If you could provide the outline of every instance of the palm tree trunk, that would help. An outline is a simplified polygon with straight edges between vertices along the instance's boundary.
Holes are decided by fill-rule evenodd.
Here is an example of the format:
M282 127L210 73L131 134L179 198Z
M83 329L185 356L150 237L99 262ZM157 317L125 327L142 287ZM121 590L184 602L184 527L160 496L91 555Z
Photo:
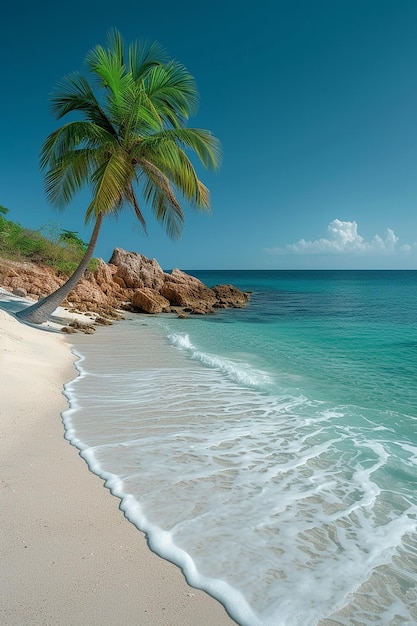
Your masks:
M17 317L23 321L34 324L40 324L48 320L50 316L75 287L82 277L92 257L98 237L102 221L102 216L100 213L97 217L91 238L84 256L79 265L69 279L60 287L55 291L33 305L16 313Z

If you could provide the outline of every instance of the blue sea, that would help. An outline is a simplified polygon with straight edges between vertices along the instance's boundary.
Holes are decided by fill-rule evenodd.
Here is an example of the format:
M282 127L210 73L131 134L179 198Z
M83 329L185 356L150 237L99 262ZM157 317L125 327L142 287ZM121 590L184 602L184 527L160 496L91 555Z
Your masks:
M65 387L70 408L63 414L67 438L80 449L91 470L103 477L129 520L147 534L151 549L181 567L188 581L218 599L240 626L417 625L417 271L188 271L209 286L228 282L252 294L246 309L219 310L218 314L180 319L173 315L150 316L127 314L127 319L88 335L71 336L79 375Z

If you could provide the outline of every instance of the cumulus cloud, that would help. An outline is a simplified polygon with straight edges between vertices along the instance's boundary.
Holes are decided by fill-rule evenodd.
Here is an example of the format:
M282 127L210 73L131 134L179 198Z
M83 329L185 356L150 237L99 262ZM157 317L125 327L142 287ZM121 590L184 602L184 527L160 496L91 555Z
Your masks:
M412 245L399 245L399 239L392 229L387 229L385 235L381 236L377 234L370 241L366 241L358 232L358 227L356 221L343 221L336 219L329 223L327 230L328 234L327 237L308 241L302 239L297 242L283 247L269 248L265 251L271 254L310 254L314 255L327 254L354 254L358 255L387 254L392 254L396 252L409 253L412 249L417 247L416 242Z

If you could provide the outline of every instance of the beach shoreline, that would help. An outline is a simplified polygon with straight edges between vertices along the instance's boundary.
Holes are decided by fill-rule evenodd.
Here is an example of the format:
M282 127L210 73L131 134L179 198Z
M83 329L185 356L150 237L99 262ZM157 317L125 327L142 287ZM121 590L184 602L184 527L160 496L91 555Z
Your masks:
M225 626L236 624L227 614L223 606L204 592L189 586L179 568L157 556L148 547L145 536L125 518L119 507L119 500L105 488L101 479L90 471L77 450L64 437L64 428L60 415L68 406L63 390L63 385L77 375L69 344L63 334L24 325L0 307L0 360L2 374L0 380L0 424L2 471L2 505L0 509L1 536L0 545L3 580L0 593L0 619L5 626L52 624L81 626L130 624L156 626Z

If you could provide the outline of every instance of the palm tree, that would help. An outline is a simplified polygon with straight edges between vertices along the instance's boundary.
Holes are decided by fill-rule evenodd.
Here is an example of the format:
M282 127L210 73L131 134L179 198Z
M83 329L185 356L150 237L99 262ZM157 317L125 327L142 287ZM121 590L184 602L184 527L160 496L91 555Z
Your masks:
M184 221L184 213L177 197L178 193L194 208L205 211L210 209L209 192L200 180L186 152L190 149L207 169L217 169L220 158L220 143L208 130L186 127L186 122L198 105L198 92L193 78L184 66L175 61L169 61L159 43L148 46L136 43L130 45L125 56L123 41L118 31L111 31L107 47L95 46L86 57L87 66L94 80L89 82L82 73L72 73L60 81L52 98L52 109L58 119L75 112L78 119L66 123L47 137L41 151L40 162L45 174L46 195L58 209L67 206L80 188L87 184L92 188L92 199L86 211L86 223L94 222L92 235L85 254L73 275L55 292L17 314L21 320L37 324L44 322L61 303L82 277L93 254L103 219L109 215L118 215L124 206L130 205L146 232L146 225L136 190L140 190L145 204L151 208L157 220L162 223L171 238L179 237Z

